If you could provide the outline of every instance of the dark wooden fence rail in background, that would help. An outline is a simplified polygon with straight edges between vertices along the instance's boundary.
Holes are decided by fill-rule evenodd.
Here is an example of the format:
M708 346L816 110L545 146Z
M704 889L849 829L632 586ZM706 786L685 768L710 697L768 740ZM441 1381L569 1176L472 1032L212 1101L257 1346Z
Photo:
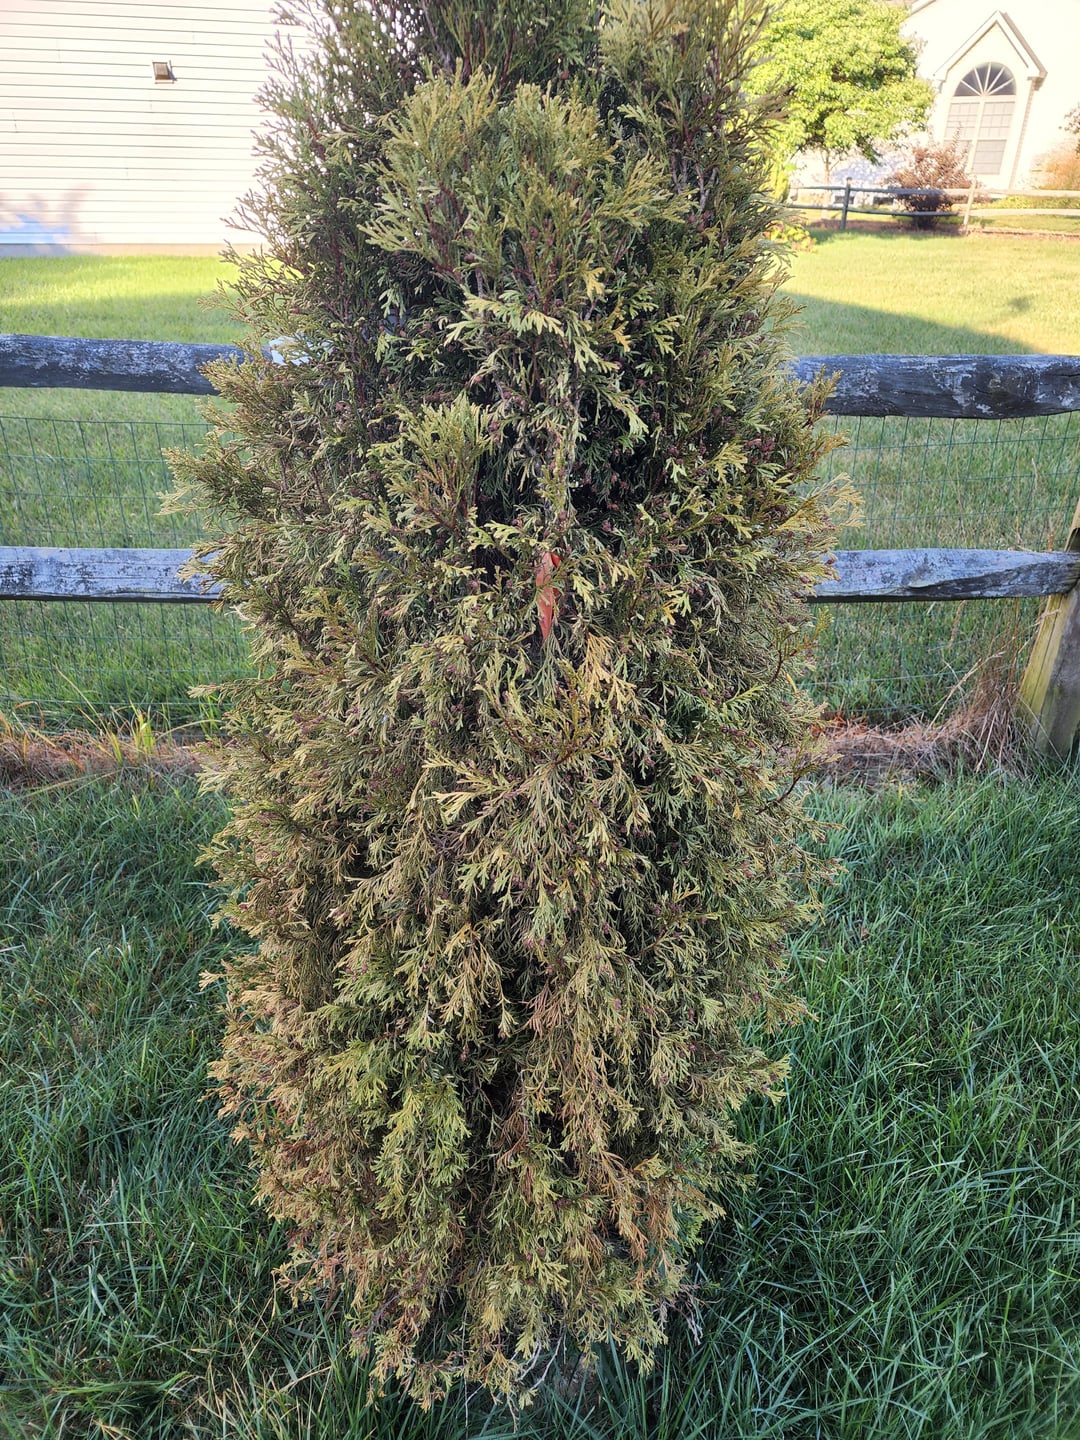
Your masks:
M1041 753L1068 755L1080 730L1080 506L1066 548L1059 552L935 549L837 551L836 578L818 586L812 598L820 602L936 601L1012 597L1045 597L1047 605L1020 690L1034 745ZM861 355L804 357L793 363L793 374L807 382L823 369L838 376L827 410L838 416L900 416L957 419L1013 419L1080 411L1080 356L923 356ZM193 394L214 393L201 368L211 360L230 357L242 362L245 353L237 346L0 335L0 387L53 387ZM182 550L82 549L0 546L0 599L209 602L214 591L176 574L190 553Z
M937 219L945 219L951 214L966 228L972 215L1049 216L1080 220L1080 216L1074 208L1039 204L1005 208L984 202L1017 197L1036 200L1080 199L1080 192L1072 190L1014 190L983 187L974 179L968 188L952 188L929 185L910 187L865 184L846 178L838 183L807 184L795 187L785 205L787 210L840 214L840 230L847 230L849 216L860 215L880 219L911 220L913 215L931 216ZM947 208L915 204L911 209L899 204L907 197L934 196L946 201L963 201L963 214L959 218ZM870 207L851 203L867 196L879 197ZM816 201L806 202L801 199L804 194L818 197Z

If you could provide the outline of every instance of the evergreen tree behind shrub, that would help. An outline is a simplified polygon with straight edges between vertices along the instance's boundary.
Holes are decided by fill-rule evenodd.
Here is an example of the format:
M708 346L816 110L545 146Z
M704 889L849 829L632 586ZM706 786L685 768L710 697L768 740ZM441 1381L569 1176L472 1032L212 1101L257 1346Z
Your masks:
M394 1374L426 1401L463 1375L499 1395L523 1397L562 1345L587 1355L610 1338L646 1361L688 1287L694 1243L748 1163L731 1117L748 1096L777 1093L786 1061L747 1042L748 1023L773 1031L802 1013L784 987L785 935L807 901L796 782L806 767L814 716L794 684L811 629L804 601L828 542L815 429L824 389L801 392L785 375L784 318L760 144L769 110L742 97L750 49L762 19L757 0L613 0L599 16L582 0L423 0L416 5L311 0L312 61L281 59L264 142L266 197L247 206L269 243L242 263L235 307L251 328L249 359L212 370L228 402L204 456L176 458L179 477L219 522L204 563L248 621L259 673L230 688L231 743L223 772L233 816L212 851L232 896L228 914L258 945L229 965L227 1030L215 1080L257 1167L260 1200L292 1228L287 1280L300 1294L342 1291L378 1384ZM260 341L296 336L285 365L262 359Z

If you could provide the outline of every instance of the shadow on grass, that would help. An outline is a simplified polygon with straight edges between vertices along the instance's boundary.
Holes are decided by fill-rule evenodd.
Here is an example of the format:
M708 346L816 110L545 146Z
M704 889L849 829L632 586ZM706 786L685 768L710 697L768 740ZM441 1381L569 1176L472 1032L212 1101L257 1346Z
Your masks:
M830 355L880 353L885 354L957 355L964 354L1041 354L1035 347L1021 344L1009 337L980 330L941 323L906 312L893 313L885 310L821 299L792 288L786 292L801 308L799 321L791 332L791 342L798 354ZM1032 303L1025 297L1016 297L1027 304Z

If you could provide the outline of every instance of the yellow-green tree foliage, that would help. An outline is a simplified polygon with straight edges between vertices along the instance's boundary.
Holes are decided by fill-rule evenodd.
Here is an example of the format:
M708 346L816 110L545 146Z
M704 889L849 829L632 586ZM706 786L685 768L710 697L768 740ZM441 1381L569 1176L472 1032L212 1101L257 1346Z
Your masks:
M793 682L811 630L804 601L828 542L813 424L823 399L787 379L777 256L764 234L777 215L761 187L764 108L744 100L747 57L762 19L757 0L496 0L310 0L313 59L282 62L264 142L266 200L248 202L268 248L241 264L236 310L250 324L250 358L212 373L228 402L204 456L179 460L180 477L218 522L205 565L248 621L259 673L229 691L231 739L223 774L233 816L213 848L235 923L258 943L229 965L227 1028L215 1080L258 1171L259 1199L291 1229L290 1279L300 1292L341 1291L379 1382L394 1374L424 1400L461 1377L520 1399L561 1343L587 1355L608 1339L647 1359L687 1288L693 1246L748 1160L731 1117L748 1096L776 1093L786 1062L743 1038L748 1023L776 1028L801 1014L784 989L785 934L806 901L797 794L814 717ZM262 358L259 342L292 335L283 365Z

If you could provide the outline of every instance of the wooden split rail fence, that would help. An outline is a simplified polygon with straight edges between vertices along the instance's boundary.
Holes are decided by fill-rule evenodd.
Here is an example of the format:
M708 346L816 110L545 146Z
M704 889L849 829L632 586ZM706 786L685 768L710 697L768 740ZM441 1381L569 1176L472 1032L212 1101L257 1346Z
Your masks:
M1044 597L1044 612L1020 690L1034 748L1047 755L1068 756L1080 733L1080 504L1064 551L1044 553L967 549L854 550L835 553L836 578L820 584L812 597L817 602L939 601L1015 597ZM838 376L827 410L837 416L893 416L1009 420L1080 410L1080 356L918 356L862 355L805 357L794 363L795 375L807 383L821 368ZM52 387L197 394L215 393L201 368L211 360L244 355L234 346L88 340L34 336L0 335L0 387ZM190 553L182 549L78 549L0 546L0 599L126 601L206 603L215 599L213 588L180 578L177 572Z
M806 184L795 188L785 205L786 210L816 212L820 215L837 214L840 218L839 228L846 232L850 216L905 220L918 219L936 221L952 214L951 202L963 202L960 224L967 228L972 216L1050 216L1080 221L1080 213L1069 207L1038 204L1004 208L991 202L1016 197L1038 200L1080 200L1080 191L1064 190L1019 191L983 188L976 179L966 188L952 188L929 185L911 187L863 185L848 178L839 183ZM867 196L877 197L870 207L852 202ZM801 198L810 194L818 198L808 203Z

